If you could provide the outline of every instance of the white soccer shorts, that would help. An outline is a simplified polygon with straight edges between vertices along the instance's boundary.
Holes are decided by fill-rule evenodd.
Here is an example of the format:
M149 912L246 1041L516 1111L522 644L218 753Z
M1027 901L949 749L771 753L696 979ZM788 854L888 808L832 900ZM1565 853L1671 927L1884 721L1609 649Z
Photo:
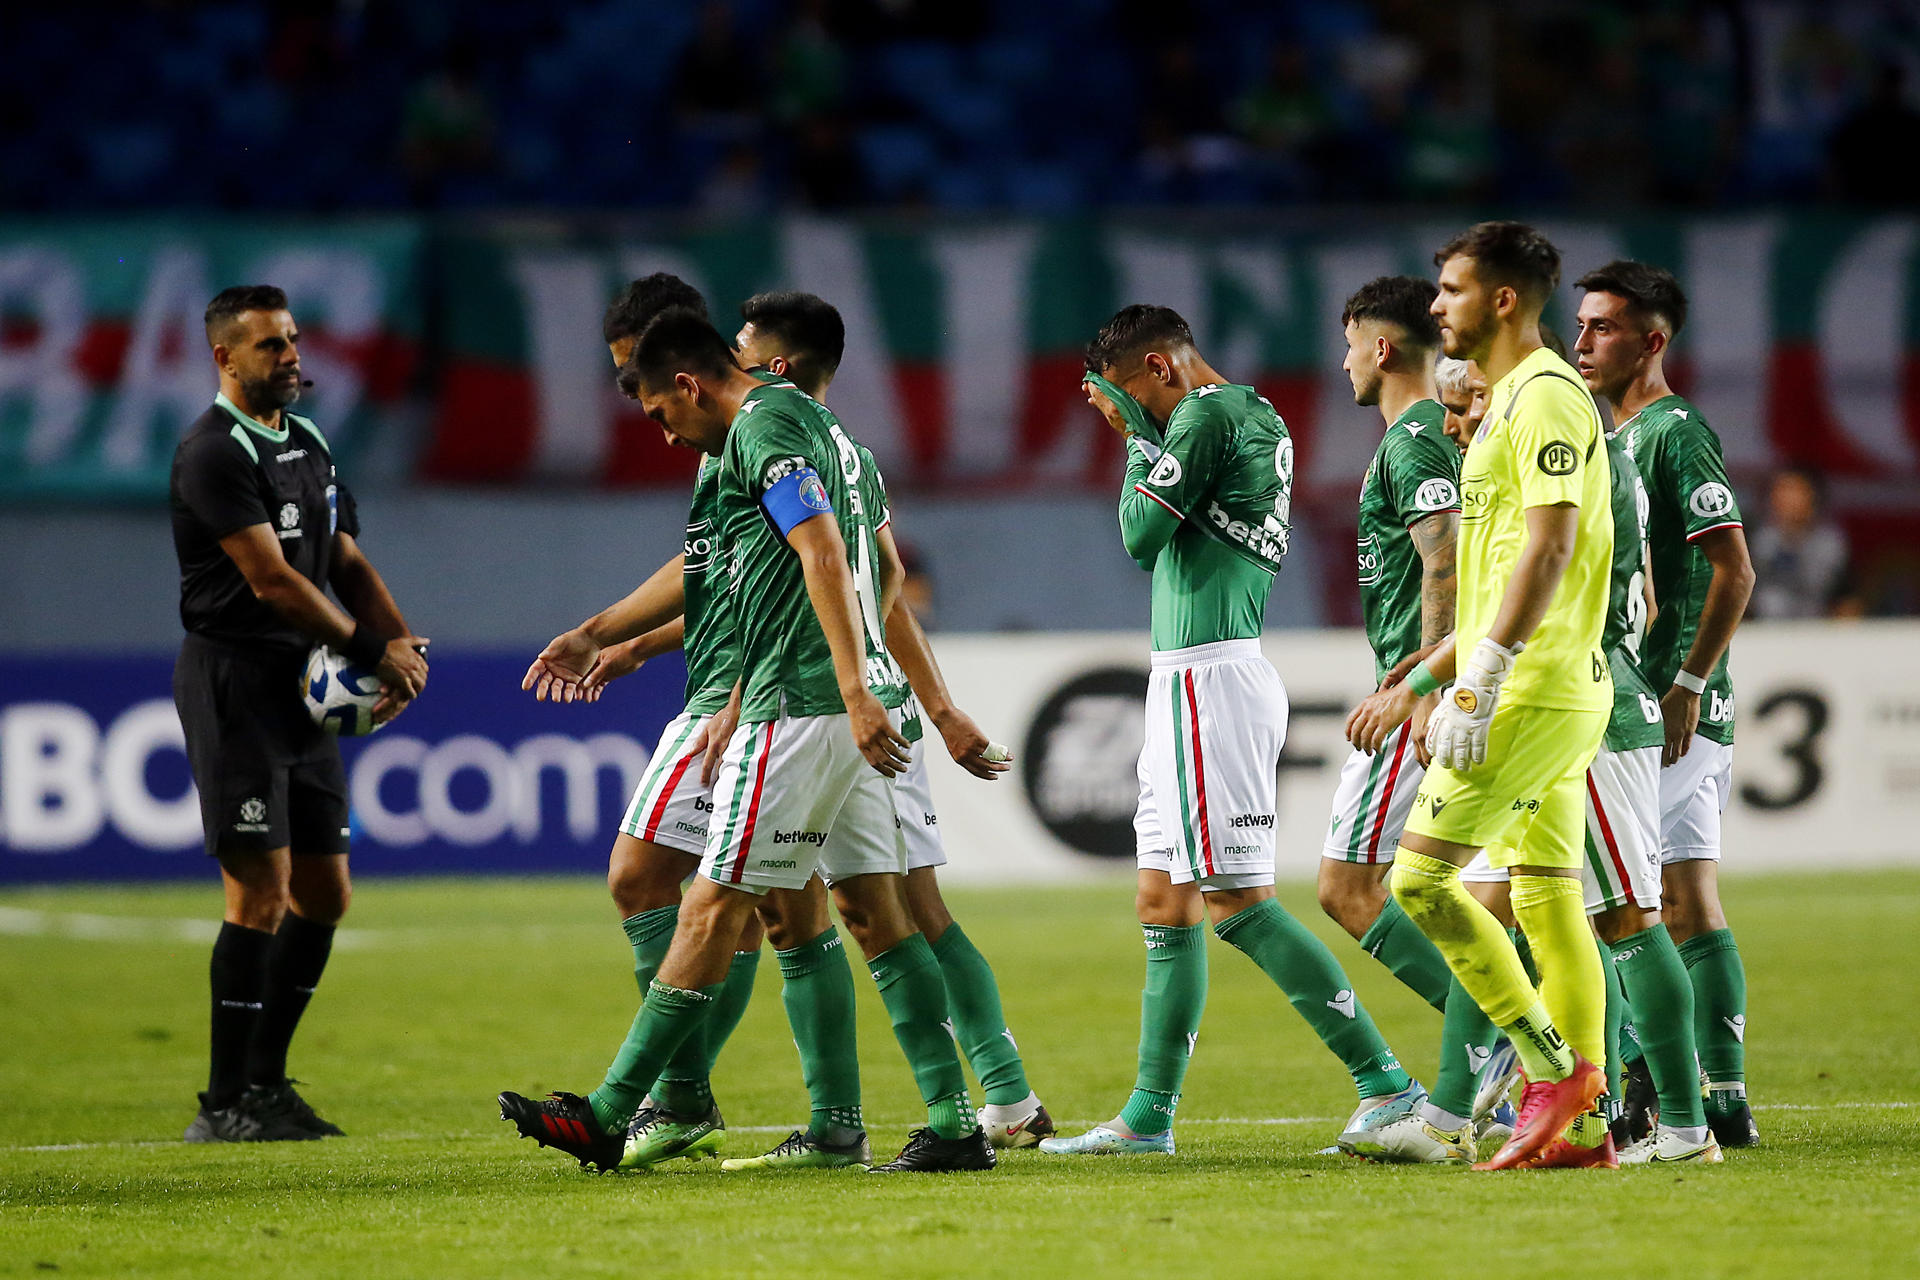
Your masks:
M1138 867L1167 873L1174 884L1199 883L1203 889L1245 888L1273 884L1277 770L1287 728L1288 702L1283 682L1252 639L1220 642L1153 654L1146 710L1145 741L1139 763L1140 795L1135 821Z
M1661 864L1721 859L1722 817L1731 795L1732 746L1719 743L1696 733L1686 754L1659 774Z
M683 712L666 726L630 803L619 829L630 836L701 857L705 852L712 809L711 791L701 781L703 746L696 749L692 744L702 741L702 732L711 716Z
M1415 755L1410 720L1393 733L1374 755L1353 750L1342 767L1323 850L1324 858L1364 864L1391 863L1425 771Z
M907 770L894 780L894 799L896 818L905 852L907 871L942 866L947 862L938 826L938 817L933 800L927 752L933 749L945 749L930 733L912 745L912 762Z
M1598 751L1585 779L1585 857L1582 870L1585 909L1589 915L1630 903L1644 910L1659 910L1661 889L1658 854L1658 790L1660 747L1649 747L1626 752ZM1484 849L1462 871L1463 882L1506 882L1509 877L1507 869L1492 866Z
M893 782L870 766L854 744L847 715L843 713L740 724L728 746L713 789L715 805L701 873L716 882L752 892L802 888L817 870L831 881L867 874L905 874L905 856L895 814Z

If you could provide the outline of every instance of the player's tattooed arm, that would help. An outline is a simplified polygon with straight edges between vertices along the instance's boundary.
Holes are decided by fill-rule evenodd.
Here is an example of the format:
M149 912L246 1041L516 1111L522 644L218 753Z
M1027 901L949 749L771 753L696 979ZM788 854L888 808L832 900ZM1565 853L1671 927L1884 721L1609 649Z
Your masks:
M1423 648L1435 644L1454 629L1457 587L1456 564L1458 512L1446 511L1429 515L1409 526L1409 534L1422 562L1421 600L1421 644Z

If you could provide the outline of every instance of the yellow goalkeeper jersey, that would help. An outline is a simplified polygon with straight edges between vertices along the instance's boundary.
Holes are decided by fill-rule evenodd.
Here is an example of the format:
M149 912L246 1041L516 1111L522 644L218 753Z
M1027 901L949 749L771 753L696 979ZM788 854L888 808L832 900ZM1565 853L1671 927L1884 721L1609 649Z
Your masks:
M1459 560L1457 652L1462 663L1486 635L1498 612L1526 538L1525 509L1567 503L1580 510L1575 550L1549 606L1503 687L1502 703L1572 710L1608 710L1612 702L1611 676L1600 644L1608 605L1613 540L1608 453L1597 409L1574 368L1544 347L1531 354L1490 389L1487 412L1462 464Z

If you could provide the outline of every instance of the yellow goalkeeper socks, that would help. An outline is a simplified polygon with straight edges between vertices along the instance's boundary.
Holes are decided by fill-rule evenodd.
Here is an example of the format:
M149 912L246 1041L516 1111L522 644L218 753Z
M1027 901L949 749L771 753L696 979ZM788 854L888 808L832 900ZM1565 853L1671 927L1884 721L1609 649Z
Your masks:
M1529 940L1540 972L1540 998L1548 1014L1568 1043L1597 1066L1606 1063L1605 1030L1606 983L1584 909L1582 883L1574 877L1515 875L1510 880L1510 898L1516 921Z
M1496 1026L1507 1032L1531 1080L1558 1080L1572 1073L1572 1056L1525 972L1514 944L1496 918L1463 889L1456 865L1402 848L1398 849L1389 884L1402 909L1435 944L1464 988Z

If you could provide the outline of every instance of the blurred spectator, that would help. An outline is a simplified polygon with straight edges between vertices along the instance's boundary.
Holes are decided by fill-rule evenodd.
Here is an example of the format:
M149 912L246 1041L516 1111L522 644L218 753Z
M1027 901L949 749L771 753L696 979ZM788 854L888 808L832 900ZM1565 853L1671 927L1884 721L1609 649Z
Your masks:
M484 173L493 164L495 127L492 107L478 85L478 58L471 45L459 44L450 51L442 67L414 85L405 107L401 132L401 154L408 176L410 193L416 204L436 204L447 178Z
M789 164L793 188L803 204L814 210L831 211L860 206L866 202L866 182L860 159L849 138L845 125L836 115L819 115L800 121L789 155Z
M1920 113L1905 98L1903 69L1892 62L1879 66L1871 94L1836 126L1828 144L1829 175L1834 189L1841 198L1856 204L1915 207L1920 202L1920 130Z
M1849 551L1846 535L1825 511L1824 483L1817 473L1803 468L1787 468L1775 474L1769 487L1766 522L1751 538L1751 554L1757 580L1749 611L1758 618L1777 619L1858 616L1861 611L1850 590Z
M1243 140L1257 152L1256 163L1279 180L1291 193L1307 194L1311 188L1310 171L1325 162L1322 152L1336 127L1333 109L1324 91L1311 75L1306 48L1295 40L1275 40L1267 56L1264 76L1233 107L1234 124Z
M842 105L846 90L848 54L832 28L830 0L805 0L778 44L773 57L774 88L772 102L777 118L788 120L835 111Z
M767 206L767 195L760 149L751 141L734 143L725 153L719 165L705 178L695 202L696 208L703 213L726 217L739 217L764 212Z
M900 595L924 629L930 631L937 627L937 617L935 585L929 565L917 546L901 541L897 547L906 574Z
M761 107L760 92L763 80L754 48L743 41L736 30L731 6L723 0L709 0L701 6L696 34L677 59L669 98L684 124L705 139L738 138L755 128Z

